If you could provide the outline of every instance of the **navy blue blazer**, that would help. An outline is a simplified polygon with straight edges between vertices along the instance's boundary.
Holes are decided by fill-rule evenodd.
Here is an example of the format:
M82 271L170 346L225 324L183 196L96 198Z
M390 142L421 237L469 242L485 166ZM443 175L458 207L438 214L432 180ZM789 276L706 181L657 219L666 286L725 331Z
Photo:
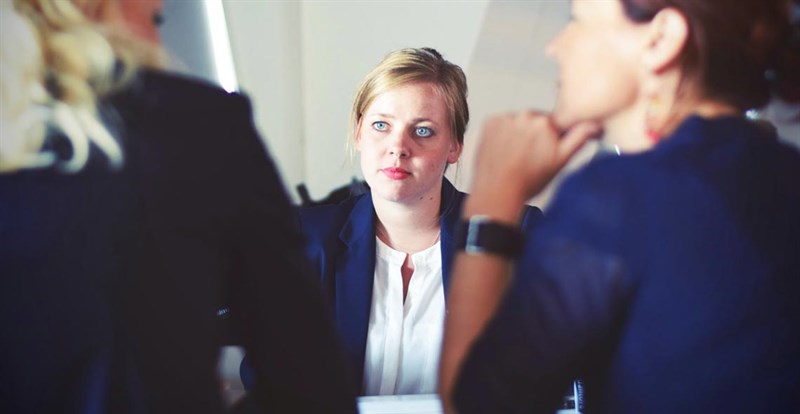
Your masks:
M336 326L341 337L357 385L361 390L363 379L363 370L370 312L376 253L375 230L375 214L370 192L334 205L317 206L301 209L300 216L302 230L307 240L306 251L312 265L320 276L322 287L332 306ZM460 217L462 203L466 195L455 188L448 180L443 179L440 214L441 231L442 275L445 293L448 289L452 258L455 250L455 230ZM539 221L543 212L535 207L527 207L522 224L530 231Z
M796 412L800 406L800 220L800 154L745 119L729 117L711 120L691 116L669 137L649 151L638 154L600 158L564 182L537 231L529 238L506 298L465 361L455 389L455 403L460 413L524 412L554 412L571 378L584 377L586 413L755 413Z
M225 324L248 351L261 384L246 402L269 412L356 412L355 395L344 373L347 369L316 279L305 262L302 238L283 184L252 123L249 99L187 78L146 71L128 89L104 102L115 115L125 150L125 167L119 171L109 170L106 159L93 149L88 165L77 174L64 174L54 169L25 170L0 176L0 413L223 413L223 405L216 370L220 346L227 341L216 315L221 306L232 310Z

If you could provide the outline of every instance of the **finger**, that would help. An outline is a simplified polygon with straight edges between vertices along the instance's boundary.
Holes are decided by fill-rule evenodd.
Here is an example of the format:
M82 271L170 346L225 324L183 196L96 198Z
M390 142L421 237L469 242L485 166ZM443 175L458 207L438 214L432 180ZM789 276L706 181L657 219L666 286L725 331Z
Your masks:
M592 122L582 122L569 129L559 142L558 152L561 159L566 160L570 158L591 138L596 135L601 131L601 127L597 124Z

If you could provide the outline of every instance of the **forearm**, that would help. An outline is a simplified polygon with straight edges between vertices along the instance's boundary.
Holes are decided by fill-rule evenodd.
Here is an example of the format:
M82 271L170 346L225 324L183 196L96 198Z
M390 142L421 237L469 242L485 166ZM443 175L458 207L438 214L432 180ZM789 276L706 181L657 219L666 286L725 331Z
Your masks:
M525 201L540 192L590 136L598 132L599 126L587 123L576 126L564 133L558 130L549 114L529 111L490 118L484 125L471 195L466 201L463 214L466 219L480 214L492 221L518 226ZM490 254L462 253L456 255L448 298L448 308L441 361L439 390L446 410L453 413L452 398L453 385L468 351L489 320L494 314L509 284L512 264L510 259Z
M470 348L496 310L509 284L512 264L510 259L497 255L485 254L470 254L462 252L456 255L453 272L456 276L452 280L448 295L448 307L441 361L439 390L447 412L454 412L451 396L454 383L464 359ZM519 221L524 204L519 200L509 197L509 193L493 195L489 192L479 191L469 197L465 204L463 216L467 218L477 215L484 215L493 220L516 226Z

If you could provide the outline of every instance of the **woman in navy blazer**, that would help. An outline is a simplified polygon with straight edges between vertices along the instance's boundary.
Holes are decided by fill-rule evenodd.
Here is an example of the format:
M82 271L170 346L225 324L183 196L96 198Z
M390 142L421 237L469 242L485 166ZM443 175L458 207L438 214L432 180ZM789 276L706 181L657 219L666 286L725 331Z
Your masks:
M624 0L604 1L574 0L570 22L548 46L548 52L560 65L559 93L554 113L522 112L490 119L485 126L473 187L461 214L470 223L476 215L514 231L519 215L518 201L537 194L585 141L603 127L605 142L620 147L622 155L600 158L564 181L536 232L521 246L518 260L468 248L455 255L441 373L441 393L447 413L554 412L563 389L575 375L584 378L587 413L755 413L796 412L800 406L800 206L800 153L778 142L774 133L745 118L745 109L764 107L773 92L797 93L800 27L789 28L788 0Z
M434 393L436 383L436 366L440 345L435 328L431 331L429 341L416 342L413 350L407 349L411 342L392 341L391 314L403 306L404 318L401 329L406 340L414 334L407 331L421 329L417 318L428 320L440 330L444 315L444 289L447 285L454 246L454 231L464 195L444 178L445 167L459 158L468 119L466 78L459 67L447 61L434 49L401 49L390 54L363 81L357 92L352 112L350 141L360 154L362 172L372 191L335 205L313 207L301 210L302 228L307 239L307 252L321 279L324 290L332 305L334 317L354 374L363 394ZM435 260L439 268L430 270L432 277L441 277L441 283L427 284L431 291L416 297L411 278L424 278L424 270L412 269L418 253L435 247L438 242L440 255ZM402 271L381 270L381 250L397 251L405 260ZM386 277L403 278L402 290L384 292L374 284ZM538 209L530 208L525 223L532 226L542 214ZM386 316L386 330L372 331L380 323L382 315ZM413 363L418 357L426 358L433 364ZM440 307L425 314L426 307L436 307ZM388 349L398 344L397 353ZM370 341L376 341L370 354Z

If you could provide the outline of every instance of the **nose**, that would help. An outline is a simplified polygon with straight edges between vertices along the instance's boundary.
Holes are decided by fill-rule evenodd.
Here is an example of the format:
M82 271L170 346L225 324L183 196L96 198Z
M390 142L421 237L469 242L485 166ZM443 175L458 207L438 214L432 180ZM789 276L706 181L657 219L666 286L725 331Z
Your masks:
M389 140L387 150L390 155L400 158L404 158L410 156L410 142L411 138L406 130L402 129L393 133L388 138Z

